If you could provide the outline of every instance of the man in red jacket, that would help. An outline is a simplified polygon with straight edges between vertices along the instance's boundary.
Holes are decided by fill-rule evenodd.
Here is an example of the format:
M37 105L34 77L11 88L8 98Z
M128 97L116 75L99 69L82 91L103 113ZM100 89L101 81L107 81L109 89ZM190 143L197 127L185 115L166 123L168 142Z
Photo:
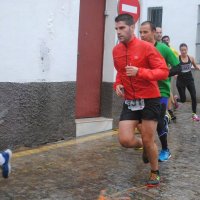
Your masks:
M127 148L142 147L143 145L143 161L146 163L150 162L151 172L149 180L147 182L147 186L151 187L159 185L160 177L158 166L158 153L157 146L155 142L155 135L158 121L160 114L160 94L157 81L165 79L168 77L169 71L164 60L152 44L138 39L134 36L134 21L131 15L127 14L121 14L115 18L115 27L117 34L120 43L113 48L113 55L114 65L117 71L116 81L114 85L117 95L125 99L120 117L119 128L119 141L121 145ZM134 132L135 128L140 121L141 123L141 133L142 139L135 136Z

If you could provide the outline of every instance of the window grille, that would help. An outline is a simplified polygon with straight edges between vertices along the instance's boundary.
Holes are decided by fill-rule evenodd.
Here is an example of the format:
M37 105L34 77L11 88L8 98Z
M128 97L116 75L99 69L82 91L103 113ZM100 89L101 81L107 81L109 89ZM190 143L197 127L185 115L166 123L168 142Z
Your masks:
M148 20L152 22L156 27L162 27L162 18L163 8L161 7L149 7L148 10Z

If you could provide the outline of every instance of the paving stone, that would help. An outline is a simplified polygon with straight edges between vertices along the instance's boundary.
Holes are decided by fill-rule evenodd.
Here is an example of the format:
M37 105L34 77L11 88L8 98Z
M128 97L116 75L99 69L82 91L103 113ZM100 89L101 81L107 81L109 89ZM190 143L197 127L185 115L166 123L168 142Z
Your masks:
M93 136L89 136L71 141L66 141L62 143L48 145L43 148L39 147L35 149L14 153L12 161L12 173L8 179L0 178L0 200L97 200L102 190L105 190L108 197L114 197L106 200L117 200L124 199L129 200L133 199L148 200L196 200L200 199L200 169L199 165L200 161L200 123L191 121L191 104L185 103L180 110L176 110L177 119L177 123L170 123L169 145L172 155L171 159L168 162L160 163L160 167L162 182L158 188L148 189L144 186L149 174L149 165L143 164L141 157L142 151L124 148L119 145L116 132L114 130L111 134L103 133ZM159 140L157 141L160 149Z

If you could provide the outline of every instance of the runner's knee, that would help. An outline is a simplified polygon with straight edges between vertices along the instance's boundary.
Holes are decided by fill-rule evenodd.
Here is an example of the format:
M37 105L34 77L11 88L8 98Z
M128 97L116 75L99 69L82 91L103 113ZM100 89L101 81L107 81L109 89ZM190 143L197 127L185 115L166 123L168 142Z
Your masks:
M136 139L132 138L131 140L129 137L119 137L119 142L123 147L128 148L135 146L133 145L137 146L137 142Z

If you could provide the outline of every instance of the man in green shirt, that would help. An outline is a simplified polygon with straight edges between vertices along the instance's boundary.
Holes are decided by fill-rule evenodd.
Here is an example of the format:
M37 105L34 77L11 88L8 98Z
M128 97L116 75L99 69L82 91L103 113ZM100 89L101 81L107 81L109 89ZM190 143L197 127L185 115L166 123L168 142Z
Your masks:
M160 104L161 102L161 113L160 120L158 123L157 130L160 141L161 141L162 149L159 154L159 160L160 162L167 161L171 156L171 154L169 150L167 141L168 127L168 123L169 119L167 117L166 113L168 102L168 100L170 96L170 78L165 79L167 80L158 81L158 83L161 95ZM164 58L168 66L170 65L171 66L170 75L168 76L172 76L178 74L180 69L179 62L179 61L170 48L166 45L155 40L156 27L150 21L146 21L141 24L140 31L140 35L142 40L152 43L161 54Z

